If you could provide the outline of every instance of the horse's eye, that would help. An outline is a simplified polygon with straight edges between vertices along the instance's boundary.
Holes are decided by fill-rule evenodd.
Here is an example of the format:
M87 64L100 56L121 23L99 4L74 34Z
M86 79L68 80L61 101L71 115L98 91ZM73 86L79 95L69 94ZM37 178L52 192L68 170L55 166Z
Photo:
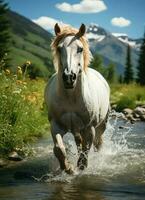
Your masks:
M81 53L83 50L83 48L82 47L78 47L77 49L77 53Z

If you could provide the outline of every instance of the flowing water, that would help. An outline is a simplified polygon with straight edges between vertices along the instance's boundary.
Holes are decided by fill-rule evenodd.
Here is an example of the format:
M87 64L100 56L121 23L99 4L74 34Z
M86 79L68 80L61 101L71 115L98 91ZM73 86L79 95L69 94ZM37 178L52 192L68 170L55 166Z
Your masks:
M115 117L111 117L108 124L107 129L103 137L104 142L100 152L94 152L93 147L89 154L89 164L87 169L83 172L79 171L75 168L75 175L67 175L67 174L58 172L58 163L52 152L53 145L51 139L47 138L37 144L34 148L37 153L37 156L19 163L0 170L0 200L62 200L82 200L80 199L89 200L145 200L145 123L141 122L138 122L133 125L120 119L118 115ZM67 134L64 139L65 140L65 144L68 150L68 157L71 163L73 163L76 167L77 157L77 153L75 144L71 134Z

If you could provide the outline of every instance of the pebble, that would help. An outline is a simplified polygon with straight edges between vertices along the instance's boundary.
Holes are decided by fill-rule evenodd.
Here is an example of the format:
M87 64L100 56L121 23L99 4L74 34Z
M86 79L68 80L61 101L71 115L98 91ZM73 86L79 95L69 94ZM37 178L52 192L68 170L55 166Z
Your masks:
M14 151L10 153L8 157L9 160L14 161L22 161L23 159L20 155L19 156L17 152Z

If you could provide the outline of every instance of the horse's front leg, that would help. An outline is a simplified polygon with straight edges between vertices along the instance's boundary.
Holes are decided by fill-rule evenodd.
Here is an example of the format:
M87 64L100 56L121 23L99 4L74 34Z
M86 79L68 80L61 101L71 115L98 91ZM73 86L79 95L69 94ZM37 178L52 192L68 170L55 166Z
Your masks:
M51 123L51 132L53 139L54 143L54 147L53 149L54 153L58 160L60 165L61 170L65 170L65 172L70 174L73 173L72 167L71 166L68 161L66 157L66 152L65 147L63 143L62 137L65 133L63 129L61 129L54 121L52 122Z
M82 170L83 170L87 167L88 163L88 153L91 147L93 140L93 129L90 127L86 129L81 132L82 144L82 150L79 157L77 164L78 168Z

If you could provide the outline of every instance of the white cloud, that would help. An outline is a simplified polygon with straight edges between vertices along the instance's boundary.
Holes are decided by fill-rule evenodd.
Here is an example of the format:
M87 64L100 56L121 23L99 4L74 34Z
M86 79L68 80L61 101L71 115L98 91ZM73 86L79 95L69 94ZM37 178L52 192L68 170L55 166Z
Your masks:
M47 30L52 30L53 29L55 24L58 23L61 25L64 25L64 23L56 19L50 17L42 16L37 19L33 19L32 21L37 24L43 28Z
M60 10L65 12L80 13L97 13L103 11L107 9L107 7L104 2L103 0L81 0L80 3L74 4L70 4L66 2L56 4L56 7Z
M112 25L121 27L125 27L130 25L131 23L131 21L127 19L126 19L123 17L114 17L116 18L112 18L111 23Z

